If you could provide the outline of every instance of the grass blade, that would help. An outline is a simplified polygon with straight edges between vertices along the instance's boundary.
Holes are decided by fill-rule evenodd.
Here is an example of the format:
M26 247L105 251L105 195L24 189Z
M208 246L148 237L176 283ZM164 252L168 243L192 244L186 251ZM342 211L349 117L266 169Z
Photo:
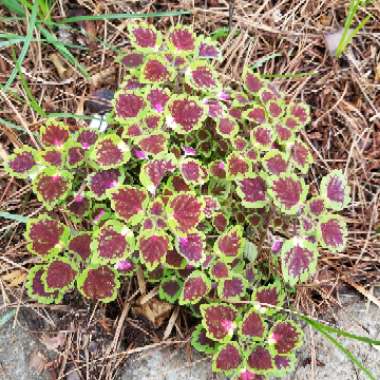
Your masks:
M20 223L26 224L29 218L18 214L13 214L6 212L0 212L0 218L16 221Z
M72 65L77 68L80 72L86 79L90 79L90 76L85 67L78 62L78 61L73 55L65 46L61 41L59 41L55 35L47 30L47 29L41 27L40 31L44 36L45 37L47 42L54 46L55 49Z
M74 23L84 21L112 20L127 19L140 18L161 17L165 17L187 15L192 14L192 11L170 11L166 12L144 13L138 14L140 13L131 13L109 14L94 15L84 16L78 16L70 17L60 20L59 24L60 23Z
M352 334L341 329L333 327L330 326L319 322L304 315L302 315L299 317L307 323L312 324L325 331L336 334L337 336L341 336L345 337L349 339L356 340L365 343L375 345L379 345L380 347L380 340L370 339L372 338Z
M356 366L363 371L370 380L376 380L376 378L369 369L365 367L359 359L342 344L324 329L325 325L321 328L320 324L316 323L312 320L308 319L304 319L306 323L307 323L316 330L322 335L340 351Z
M11 13L16 14L19 16L25 16L25 12L23 7L22 6L18 1L12 0L0 0L0 4L7 8L7 10Z
M280 53L274 53L263 57L258 60L252 65L252 69L257 69L261 67L265 63L277 57L279 57L283 55Z
M36 0L33 4L31 15L28 26L26 35L22 49L16 63L16 65L12 71L6 83L3 88L3 92L7 92L10 87L15 79L17 75L28 52L30 44L33 38L33 34L36 23L38 7L38 3Z

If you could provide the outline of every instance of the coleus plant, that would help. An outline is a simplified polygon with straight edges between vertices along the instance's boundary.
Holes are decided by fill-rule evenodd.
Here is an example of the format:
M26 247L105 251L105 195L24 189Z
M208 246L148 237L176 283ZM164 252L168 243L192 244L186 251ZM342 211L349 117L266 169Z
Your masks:
M308 280L315 272L320 248L335 252L344 250L347 232L345 221L339 214L349 204L349 189L343 173L334 169L311 188L307 184L307 173L314 160L310 150L299 134L310 121L309 107L303 103L288 99L275 85L247 67L243 68L241 83L229 83L218 75L215 64L222 57L217 43L204 36L198 36L187 26L177 25L164 36L151 25L142 22L129 24L130 50L123 52L120 61L127 73L115 96L105 133L86 127L76 127L52 119L40 129L40 150L25 146L14 151L5 164L6 171L15 178L31 180L33 190L47 212L28 220L25 236L28 250L41 261L30 270L27 285L29 296L42 303L61 302L64 295L75 287L88 300L110 302L116 298L118 288L138 267L143 268L147 280L159 287L159 296L164 300L186 306L200 321L192 336L192 344L198 350L213 356L212 367L215 372L222 372L236 380L256 380L282 376L292 371L295 365L295 352L302 344L302 330L283 310L286 290Z

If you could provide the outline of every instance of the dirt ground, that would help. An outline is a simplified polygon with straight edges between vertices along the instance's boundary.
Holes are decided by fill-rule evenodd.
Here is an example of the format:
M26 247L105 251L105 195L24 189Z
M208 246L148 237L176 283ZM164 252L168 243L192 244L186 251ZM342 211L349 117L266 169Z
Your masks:
M97 0L69 1L59 0L54 11L55 18L96 13L150 12L172 10L188 10L192 13L181 18L165 17L152 20L158 28L165 29L178 22L192 24L195 30L208 34L222 27L232 28L223 43L224 60L218 68L227 78L239 80L243 64L256 64L265 58L258 70L274 80L279 87L291 97L302 99L311 105L312 121L303 137L312 149L316 161L309 178L312 185L331 169L342 168L348 177L351 188L352 205L344 212L349 224L348 246L344 253L321 252L318 274L307 284L298 287L295 305L301 310L315 316L342 305L337 292L344 286L348 286L380 307L380 301L370 291L380 280L379 198L380 190L380 2L375 0L358 13L354 26L369 13L372 17L340 59L333 57L326 47L326 35L338 31L344 22L349 1L331 0L267 0L253 1L237 0L230 2L221 0L143 1L116 1L102 2ZM52 343L58 353L57 358L45 360L50 379L113 379L130 355L137 353L144 346L161 344L165 326L155 329L146 321L129 312L126 288L117 302L108 306L88 304L76 296L66 298L63 305L43 307L27 299L23 285L26 271L35 261L27 251L22 236L24 224L0 218L0 289L3 300L0 311L16 310L16 317L36 336L59 340ZM72 52L91 74L89 81L61 58L50 45L32 42L23 66L23 72L32 94L45 112L89 115L100 110L93 102L100 90L114 91L123 77L123 68L114 61L120 51L128 46L126 28L131 19L75 23L69 31L57 30L59 37L87 49L72 48ZM0 91L0 153L9 152L21 143L28 143L30 136L46 119L32 107L28 91L18 77L10 95ZM40 205L32 195L30 185L23 181L11 179L0 169L0 210L28 217L38 212ZM174 309L171 315L177 313L177 326L166 341L188 342L189 331L186 316ZM5 83L14 66L11 49L1 48L0 53L0 83ZM26 26L22 20L11 20L0 18L0 31L25 34ZM65 121L81 124L87 120L69 118ZM0 5L0 17L9 15ZM14 347L22 354L22 344ZM318 369L313 358L313 370ZM327 378L317 375L316 380Z

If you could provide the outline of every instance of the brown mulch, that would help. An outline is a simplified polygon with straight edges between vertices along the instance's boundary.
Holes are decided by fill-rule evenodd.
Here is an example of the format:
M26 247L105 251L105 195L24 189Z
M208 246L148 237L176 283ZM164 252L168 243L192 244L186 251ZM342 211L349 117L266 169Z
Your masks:
M192 10L192 15L182 17L183 23L191 23L198 32L209 33L221 27L232 27L230 35L224 44L225 61L220 66L220 71L228 77L239 81L242 67L274 54L279 55L263 64L259 71L273 77L279 87L291 97L302 99L312 106L312 121L303 137L313 150L316 161L309 178L313 187L324 174L335 168L342 168L348 176L352 191L352 203L344 214L349 222L348 246L344 253L336 254L325 251L321 253L318 273L312 282L298 288L296 303L302 311L319 312L338 303L336 292L344 285L352 287L371 300L371 287L380 283L380 225L379 221L380 189L380 3L376 1L358 14L359 20L371 13L372 18L340 60L330 56L325 47L325 34L336 31L344 22L349 1L329 0L237 1L209 0L103 2L95 0L77 2L59 1L54 13L56 17L96 13L149 12L180 9ZM7 307L17 307L17 313L27 313L31 329L48 334L64 331L66 339L55 360L50 363L55 379L63 379L78 368L83 379L112 379L117 369L136 348L159 343L166 334L167 322L157 329L144 318L132 312L129 306L138 300L141 285L135 280L124 288L117 302L111 306L85 304L79 297L68 298L63 306L37 306L27 300L22 284L26 269L36 260L27 252L22 238L23 225L0 218L0 294ZM48 45L33 41L23 67L32 93L46 112L67 112L81 115L94 111L94 104L88 102L99 89L115 90L123 75L122 68L114 61L117 51L127 46L126 27L131 20L76 23L69 32L60 31L62 37L89 50L71 50L92 75L88 82ZM30 107L26 91L18 79L8 95L0 91L0 117L20 126L20 131L0 123L0 157L22 143L30 143L30 132L36 131L45 120ZM0 210L27 216L38 212L40 206L31 193L30 185L22 181L11 179L0 169ZM169 315L177 314L170 333L170 340L185 341L188 336L188 318L174 309ZM0 83L5 83L14 65L11 49L0 49ZM0 30L25 34L25 25L21 22L0 21ZM153 19L158 28L165 29L178 22L178 18ZM0 9L0 17L8 14ZM114 51L107 45L112 45L118 49ZM79 124L87 121L77 120Z

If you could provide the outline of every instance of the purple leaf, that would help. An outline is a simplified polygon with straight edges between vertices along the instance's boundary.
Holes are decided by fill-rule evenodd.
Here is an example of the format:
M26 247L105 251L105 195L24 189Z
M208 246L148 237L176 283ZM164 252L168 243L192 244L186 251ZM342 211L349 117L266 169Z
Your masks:
M62 258L58 258L51 261L47 266L42 277L43 282L45 283L46 287L49 291L53 291L58 290L63 291L69 288L73 283L77 275L77 269L73 266L68 259Z
M252 175L252 174L237 182L238 187L237 189L237 193L242 200L242 205L247 208L260 208L266 205L267 201L267 190L265 180L259 175Z
M188 276L183 285L183 288L181 293L179 302L181 305L194 304L198 303L201 299L207 295L211 289L211 284L208 278L203 272L199 271L194 271Z
M128 93L126 94L121 94L116 98L115 109L116 116L120 118L128 120L128 119L133 121L134 119L139 117L141 113L145 106L145 102L143 97L139 95L132 93Z
M271 180L270 187L268 192L272 198L275 205L282 211L287 214L292 215L296 214L299 210L301 206L305 201L308 188L305 184L303 179L298 177L294 174L282 174L278 177L273 177Z
M144 232L139 238L139 244L138 246L142 262L151 270L155 268L165 260L165 256L169 249L169 239L167 235L163 233L152 231L154 232Z
M83 232L78 235L73 237L70 241L68 245L68 250L73 253L77 255L84 261L88 259L90 257L91 253L90 247L91 241L91 234L86 232Z
M231 338L233 334L235 328L237 315L237 310L232 306L222 303L218 304L214 304L210 303L201 305L202 323L207 332L207 335L210 339L221 342L228 342Z
M154 155L167 151L167 141L168 139L166 134L162 133L158 133L156 134L151 134L148 136L140 136L137 141L138 146L145 152Z
M169 33L169 45L174 52L182 54L187 54L195 52L195 37L193 33L186 27L181 25L177 25L176 27L172 29Z
M136 187L128 186L124 186L111 193L111 208L115 211L117 216L131 225L135 225L141 222L144 216L144 212L147 205L148 199L148 195L146 191L142 189Z
M241 300L244 296L246 292L247 284L246 280L242 276L235 274L231 274L231 276L218 282L218 286L217 290L219 298L228 301L237 301Z
M210 269L210 273L211 277L217 280L223 279L229 277L230 273L229 267L223 261L219 260L220 261L217 261L212 265Z
M180 194L173 196L168 205L167 213L171 218L169 221L174 229L178 229L185 233L195 228L201 220L203 216L202 211L203 205L193 193L180 193Z
M141 70L140 78L141 82L154 84L158 83L163 83L172 79L173 79L173 75L171 71L169 71L169 65L160 58L153 56L149 56L146 60Z
M66 126L60 123L51 122L51 123L47 125L42 127L40 132L41 140L42 144L47 147L51 146L52 147L62 147L68 140L70 136L69 128Z
M200 162L194 159L186 158L181 161L179 167L181 173L186 183L190 185L200 185L207 181L208 175L206 169L202 166Z
M161 36L159 32L153 26L146 23L141 22L138 24L134 24L132 23L128 25L129 35L131 43L139 50L145 51L146 50L157 50L161 42Z
M246 313L240 325L240 337L246 340L260 340L264 339L264 336L266 332L266 326L262 318L259 313L252 309Z
M248 92L255 95L265 86L265 82L256 74L252 72L249 71L243 74L243 78L244 84Z
M197 266L201 265L204 259L205 238L204 234L198 232L190 233L183 237L178 237L176 241L176 246L178 253L186 259L187 263Z
M327 207L335 211L339 211L346 207L350 201L349 194L350 190L347 184L347 180L341 170L334 170L322 179L321 184L321 194L322 198L326 201L326 207Z
M240 352L239 345L235 342L230 342L220 347L213 357L212 368L214 372L223 372L226 374L230 374L235 370L239 368L243 361L243 357Z
M109 170L98 171L94 173L90 176L88 181L88 185L91 191L91 193L96 199L100 200L106 198L106 191L115 187L122 182L123 177L119 169L107 169Z
M27 147L20 149L16 149L14 153L9 156L5 166L9 173L13 176L19 178L25 178L32 173L33 169L37 169L37 164L35 155L37 155L33 149Z
M84 270L77 280L77 286L80 291L84 297L88 298L94 301L101 301L105 303L111 302L116 298L117 294L116 290L120 285L117 275L116 271L111 269L109 266L104 265L100 266L90 266Z
M268 335L268 340L274 348L278 354L287 354L293 351L298 348L302 345L302 333L298 325L297 325L292 321L279 321L275 322Z
M215 243L214 250L215 252L228 262L230 262L241 255L244 248L243 228L238 225L232 227L221 235L218 238Z
M249 356L247 361L249 368L255 372L262 374L268 372L274 368L274 364L273 359L268 349L262 346L255 346Z
M340 252L344 250L346 242L347 231L347 227L345 222L341 216L330 214L328 214L321 217L320 220L318 235L318 240L323 247L330 250L334 252Z
M152 88L147 95L147 99L149 102L152 108L157 112L161 113L164 111L166 104L170 98L169 93L170 92L157 88Z
M318 253L314 244L296 237L285 242L282 247L281 252L282 268L285 282L286 281L292 286L299 282L304 282L315 272Z

